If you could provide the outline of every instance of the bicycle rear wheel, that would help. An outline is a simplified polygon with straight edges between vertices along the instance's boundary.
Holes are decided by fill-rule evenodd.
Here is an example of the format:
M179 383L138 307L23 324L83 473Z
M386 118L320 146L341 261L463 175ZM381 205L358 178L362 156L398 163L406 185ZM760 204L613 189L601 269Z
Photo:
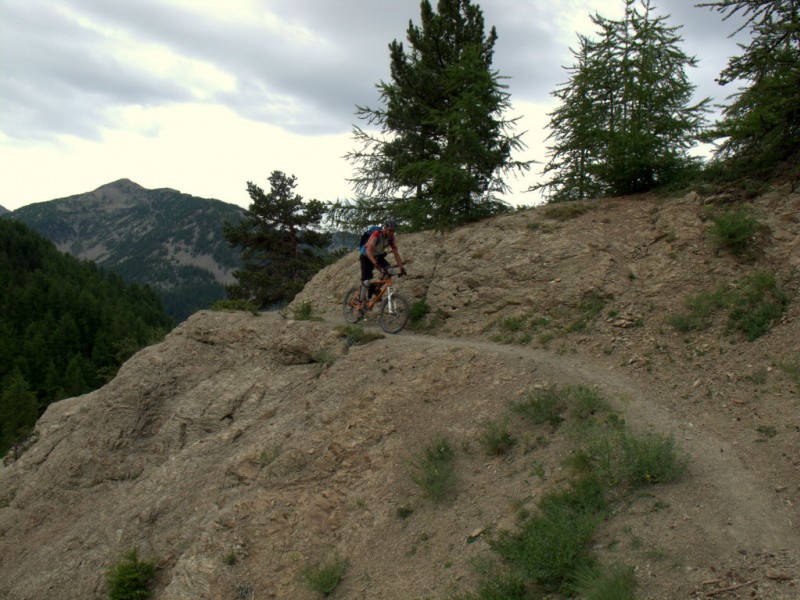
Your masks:
M343 312L345 320L350 323L356 323L363 317L363 312L357 308L358 303L360 303L360 286L352 286L344 296L343 305Z
M409 305L407 300L399 294L393 293L390 299L383 302L379 316L379 323L381 327L385 332L394 334L402 330L408 321L409 315Z

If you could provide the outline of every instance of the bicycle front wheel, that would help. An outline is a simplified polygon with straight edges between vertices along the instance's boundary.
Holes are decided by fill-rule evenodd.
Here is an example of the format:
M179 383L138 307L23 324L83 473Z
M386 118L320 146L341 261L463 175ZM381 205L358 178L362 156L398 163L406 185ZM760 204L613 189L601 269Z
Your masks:
M360 301L360 291L359 286L352 286L344 296L343 305L343 312L345 320L350 323L356 323L363 317L363 312L357 308Z
M390 298L383 302L379 316L379 324L384 331L392 334L397 333L403 329L407 322L409 317L409 305L407 300L399 294L393 293Z

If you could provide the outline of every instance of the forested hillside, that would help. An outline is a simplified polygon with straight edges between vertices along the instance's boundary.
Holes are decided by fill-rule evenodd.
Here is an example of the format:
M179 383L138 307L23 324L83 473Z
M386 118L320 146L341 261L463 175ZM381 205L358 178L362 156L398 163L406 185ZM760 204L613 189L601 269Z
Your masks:
M147 286L126 284L119 275L102 271L92 262L82 261L58 251L53 244L25 225L8 219L0 219L0 391L0 453L4 451L32 427L40 413L52 402L96 389L112 378L121 364L138 349L160 340L173 323L163 310L158 295Z
M90 192L30 205L14 210L10 217L25 223L56 244L59 249L81 259L88 259L122 276L125 281L149 285L157 292L167 313L179 322L196 310L209 307L212 302L225 297L224 285L233 282L232 271L240 265L238 254L227 246L222 234L223 221L238 222L243 211L240 207L217 200L196 197L171 189L147 189L127 179L123 179L102 186Z

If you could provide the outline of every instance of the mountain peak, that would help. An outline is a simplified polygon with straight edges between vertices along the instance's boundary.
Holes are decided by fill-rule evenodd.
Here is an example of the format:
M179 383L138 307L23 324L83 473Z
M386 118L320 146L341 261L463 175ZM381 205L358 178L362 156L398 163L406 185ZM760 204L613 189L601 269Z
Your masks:
M95 189L94 192L112 191L133 191L144 190L145 188L127 178L122 178L103 185Z

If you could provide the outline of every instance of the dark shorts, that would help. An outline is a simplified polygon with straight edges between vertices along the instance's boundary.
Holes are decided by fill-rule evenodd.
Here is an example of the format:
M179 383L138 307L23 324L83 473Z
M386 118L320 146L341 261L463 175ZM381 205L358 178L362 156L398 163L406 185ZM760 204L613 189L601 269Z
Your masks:
M361 281L367 280L371 280L373 276L374 267L370 260L365 255L361 254L360 256L361 276ZM385 269L389 269L389 264L386 259L386 253L375 256L376 260L381 267Z

